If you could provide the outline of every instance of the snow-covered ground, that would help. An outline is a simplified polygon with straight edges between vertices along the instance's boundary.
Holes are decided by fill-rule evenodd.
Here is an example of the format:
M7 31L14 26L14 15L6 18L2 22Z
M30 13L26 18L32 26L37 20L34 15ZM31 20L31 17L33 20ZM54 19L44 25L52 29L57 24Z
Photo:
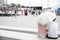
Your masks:
M5 26L18 27L23 27L28 28L32 28L36 29L37 27L37 17L39 17L35 15L35 16L27 14L29 15L27 16L21 15L21 13L22 12L18 12L19 15L20 13L20 16L15 16L17 17L13 16L8 17L6 16L0 16L0 26ZM55 20L59 23L58 24L60 24L60 16L57 16L57 20ZM59 26L60 26L60 25L59 25Z
M27 15L29 16L20 16L14 17L16 16L12 17L13 16L9 17L3 17L5 16L1 17L0 18L0 26L5 26L18 27L22 27L33 28L37 28L37 16ZM60 24L60 20L59 22L60 18L60 16L58 16L56 22L57 20L58 24ZM60 26L60 25L59 25L59 26Z
M6 26L8 26L15 27L13 26L18 27L22 27L33 28L37 28L37 17L35 16L20 16L14 17L16 16L12 17L0 17L0 26L3 26L1 25Z
M23 30L23 31L25 30L26 31L28 30L28 31L32 31L32 32L34 31L37 32L36 30L32 30L32 29L37 29L37 18L38 16L35 15L36 16L28 15L28 16L20 15L20 16L16 16L16 17L14 16L7 17L7 16L0 16L0 28L2 28L2 29L0 29L0 36L3 36L3 37L16 38L16 39L23 39L23 40L45 40L45 39L38 38L37 35L28 33L25 32L24 34L23 32L16 32L16 31L3 30L3 29L11 29L12 30L13 29L13 30L20 30L20 31ZM60 16L57 16L57 19L56 22L59 24L59 30L60 30ZM25 28L29 28L29 30ZM49 39L46 39L46 40L49 40ZM23 27L22 29L21 27ZM60 39L57 39L60 40ZM7 27L5 28L5 27ZM17 36L17 35L19 35ZM9 27L8 27L9 26ZM23 30L24 29L24 30ZM26 30L25 30L26 29ZM7 38L6 39L7 39ZM3 39L2 39L3 40Z

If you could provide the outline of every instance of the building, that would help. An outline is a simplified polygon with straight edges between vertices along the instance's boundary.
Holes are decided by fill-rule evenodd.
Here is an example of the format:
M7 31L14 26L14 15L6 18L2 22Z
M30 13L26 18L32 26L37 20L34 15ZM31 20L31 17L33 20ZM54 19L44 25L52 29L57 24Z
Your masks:
M4 3L4 0L0 0L0 7L2 7Z

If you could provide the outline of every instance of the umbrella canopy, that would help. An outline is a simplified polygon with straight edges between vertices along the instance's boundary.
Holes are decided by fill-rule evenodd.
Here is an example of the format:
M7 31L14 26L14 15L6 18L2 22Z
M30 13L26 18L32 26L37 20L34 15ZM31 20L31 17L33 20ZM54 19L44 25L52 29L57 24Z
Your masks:
M44 11L46 12L42 12L41 15L38 16L38 23L42 24L46 24L51 22L56 18L56 14L52 12L48 11Z

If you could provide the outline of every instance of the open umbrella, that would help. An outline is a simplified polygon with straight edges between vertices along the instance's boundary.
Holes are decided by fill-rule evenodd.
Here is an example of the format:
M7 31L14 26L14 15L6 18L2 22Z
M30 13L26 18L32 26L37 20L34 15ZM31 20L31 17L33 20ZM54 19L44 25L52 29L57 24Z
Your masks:
M54 12L46 11L44 12L42 12L38 17L38 23L43 25L44 24L50 23L51 22L56 18L56 14Z

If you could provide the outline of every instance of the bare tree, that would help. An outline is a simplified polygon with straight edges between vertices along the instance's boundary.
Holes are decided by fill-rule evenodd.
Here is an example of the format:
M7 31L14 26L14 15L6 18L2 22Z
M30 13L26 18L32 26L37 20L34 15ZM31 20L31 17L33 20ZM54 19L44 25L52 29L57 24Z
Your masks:
M15 7L16 5L17 4L11 3L11 7Z
M15 5L19 8L20 8L20 4Z

